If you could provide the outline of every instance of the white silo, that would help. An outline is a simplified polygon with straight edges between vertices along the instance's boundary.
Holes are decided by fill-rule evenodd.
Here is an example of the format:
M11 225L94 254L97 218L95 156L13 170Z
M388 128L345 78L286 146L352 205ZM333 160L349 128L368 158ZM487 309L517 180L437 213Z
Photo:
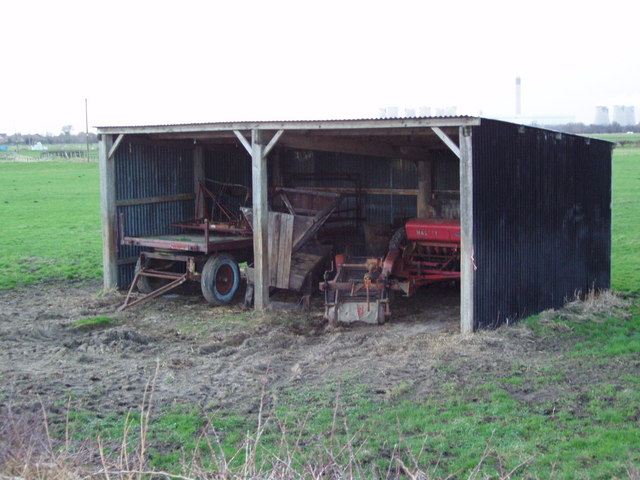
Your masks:
M429 106L420 106L419 109L419 113L420 117L427 117L431 116L431 107Z
M596 125L609 125L609 111L608 107L604 106L596 106L595 116L594 123Z
M416 109L414 108L405 108L404 111L405 112L404 115L407 119L408 118L416 117Z

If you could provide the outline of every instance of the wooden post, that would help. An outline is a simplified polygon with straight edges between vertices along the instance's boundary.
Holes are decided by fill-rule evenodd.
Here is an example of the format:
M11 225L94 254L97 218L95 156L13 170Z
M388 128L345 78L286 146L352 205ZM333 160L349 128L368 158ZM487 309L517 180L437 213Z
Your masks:
M252 160L252 184L253 218L254 272L254 305L257 310L264 310L269 304L268 223L268 205L267 190L268 186L266 157L264 153L263 131L255 129L252 132L251 152Z
M432 176L431 172L432 168L432 164L431 160L417 161L418 179L417 206L417 218L430 218L430 203L432 191Z
M118 285L118 270L116 250L117 242L117 231L115 183L115 161L113 157L108 157L113 145L113 136L102 134L99 145L99 161L100 181L103 257L103 284L105 289L116 288Z
M282 162L281 155L279 149L272 155L271 162L272 186L285 186L283 174L282 169Z
M463 334L474 332L474 304L473 300L476 263L474 257L473 234L473 209L472 138L471 127L460 127L459 131L460 145L460 206L461 228L461 318L460 329Z
M204 182L205 178L205 174L203 150L203 146L195 146L193 153L193 163L194 185L194 192L196 196L194 208L195 209L194 216L197 218L205 215L204 207L205 209L204 192L199 192L199 186L201 182Z

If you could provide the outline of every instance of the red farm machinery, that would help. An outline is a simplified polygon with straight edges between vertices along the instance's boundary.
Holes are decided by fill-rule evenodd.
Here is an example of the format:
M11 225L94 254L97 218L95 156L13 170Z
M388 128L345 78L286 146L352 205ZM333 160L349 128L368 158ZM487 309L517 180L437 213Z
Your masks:
M325 296L325 317L332 323L362 322L376 324L384 323L391 315L390 299L395 292L410 296L415 294L417 288L431 284L458 280L460 276L460 224L458 220L427 219L414 219L409 221L392 236L387 254L383 258L349 257L342 255L336 255L334 269L325 274L325 281L319 285Z

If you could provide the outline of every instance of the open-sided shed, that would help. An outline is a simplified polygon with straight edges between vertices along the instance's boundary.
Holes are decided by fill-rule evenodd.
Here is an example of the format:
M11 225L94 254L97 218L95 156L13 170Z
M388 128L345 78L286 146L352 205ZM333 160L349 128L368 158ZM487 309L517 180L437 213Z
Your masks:
M267 188L274 185L314 187L351 194L357 192L365 223L388 224L399 218L436 216L461 219L461 332L507 323L561 304L578 292L610 287L611 210L611 146L608 142L477 117L433 117L358 120L240 122L145 126L99 127L102 207L104 286L124 288L131 281L138 248L118 245L118 217L123 212L127 229L143 234L169 233L171 222L195 216L199 181L208 178L251 187L253 212L255 279L255 307L261 309L269 303L267 272Z

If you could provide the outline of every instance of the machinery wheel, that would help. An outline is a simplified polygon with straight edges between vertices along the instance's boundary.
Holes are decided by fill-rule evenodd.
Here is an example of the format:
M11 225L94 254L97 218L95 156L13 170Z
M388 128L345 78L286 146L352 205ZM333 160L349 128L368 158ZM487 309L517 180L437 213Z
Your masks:
M398 249L403 247L406 243L407 238L406 231L404 226L397 230L393 235L389 243L389 249Z
M140 292L144 294L148 294L167 284L170 280L163 279L159 278L155 278L144 276L139 276L137 283L137 287ZM159 270L166 270L172 266L173 262L163 261L162 264L154 265L154 269ZM139 257L136 263L134 275L142 268L141 264L141 260Z
M220 305L229 303L236 292L238 288L240 280L240 274L238 266L233 257L227 253L222 253L210 257L206 262L203 268L201 276L201 288L203 295L208 302L214 305Z

